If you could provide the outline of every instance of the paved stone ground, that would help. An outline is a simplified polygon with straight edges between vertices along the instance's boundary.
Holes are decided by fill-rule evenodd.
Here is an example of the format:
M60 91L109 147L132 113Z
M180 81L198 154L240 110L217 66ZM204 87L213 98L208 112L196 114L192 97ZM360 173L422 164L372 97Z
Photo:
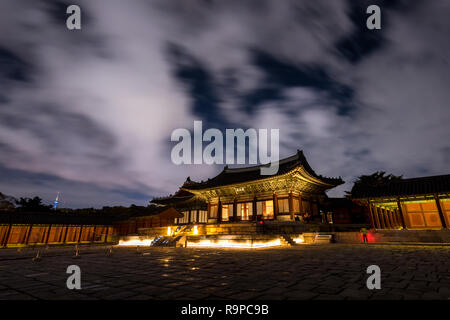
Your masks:
M45 252L41 262L31 262L34 250L28 249L20 253L10 249L0 250L0 299L271 299L293 299L297 300L322 299L450 299L450 247L440 246L358 245L330 244L247 250L243 249L145 248L138 255L135 248L115 248L113 256L107 257L105 247L81 248L81 259L73 259L73 248L55 248ZM367 290L366 285L366 267L373 264L379 265L382 271L381 290ZM82 290L70 290L66 288L67 265L78 264L82 272Z

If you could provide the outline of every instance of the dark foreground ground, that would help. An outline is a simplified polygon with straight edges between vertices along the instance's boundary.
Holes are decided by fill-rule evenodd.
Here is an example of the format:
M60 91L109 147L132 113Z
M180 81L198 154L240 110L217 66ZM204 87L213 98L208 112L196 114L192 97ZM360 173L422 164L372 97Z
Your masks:
M304 245L271 249L205 249L183 248L146 248L137 253L135 248L115 248L112 256L106 256L106 247L81 248L81 259L73 259L73 248L54 248L44 252L42 260L38 263L30 260L35 253L31 248L19 253L12 249L0 250L0 299L271 299L418 299L450 299L450 247L441 246L355 245L330 244L326 245ZM381 290L370 290L366 288L367 266L377 264L381 269ZM81 290L70 290L66 288L67 267L74 264L81 268Z

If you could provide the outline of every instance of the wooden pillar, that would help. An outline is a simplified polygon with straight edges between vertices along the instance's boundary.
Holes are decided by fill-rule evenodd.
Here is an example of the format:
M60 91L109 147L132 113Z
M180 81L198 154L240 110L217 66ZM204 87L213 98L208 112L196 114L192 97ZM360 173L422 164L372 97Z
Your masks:
M21 236L19 240L19 244L24 244L25 242L29 227L27 224L25 227L25 230L21 232Z
M374 214L375 218L376 226L377 229L381 229L383 228L380 217L377 207L374 205L372 205L372 210Z
M386 226L388 229L392 229L392 228L388 214L387 210L383 208L382 211L383 214L385 219Z
M31 224L29 228L28 233L26 237L25 244L28 245L30 237L32 232L33 224Z
M208 221L211 217L211 204L209 201L207 204L207 223Z
M238 199L234 198L233 207L233 221L237 221L237 200Z
M217 218L217 223L220 223L222 220L222 203L219 197L218 203Z
M62 243L62 239L64 231L64 227L59 227L59 230L58 243Z
M108 243L107 242L109 231L109 226L106 226L106 230L104 243Z
M45 244L48 244L49 237L51 230L52 226L51 224L48 226L47 233L45 241Z
M398 222L397 217L397 213L395 209L393 210L389 210L392 217L392 220L394 223L395 230L396 229L401 225Z
M91 242L95 242L96 227L96 225L94 225L93 233L92 237Z
M66 226L63 240L63 243L66 243L68 231L69 226Z
M257 200L256 195L253 199L252 206L253 221L257 221Z
M393 217L392 211L388 209L386 209L386 213L389 220L389 221L391 228L391 229L395 229L396 227Z
M376 211L379 219L380 225L380 229L384 229L386 228L385 225L385 221L384 221L382 213L380 208L379 208L375 206Z
M37 243L44 243L45 239L45 237L47 230L45 227L44 230L42 234L42 236L39 242Z
M7 247L7 246L9 239L12 227L12 223L10 223L8 227L8 229L4 238L3 243L3 247Z
M276 220L278 215L278 198L276 193L274 193L273 196L273 208L274 216L274 220Z
M383 208L381 208L381 213L383 217L385 225L386 230L387 229L391 229L391 228L388 217L387 218L386 210Z
M299 214L302 215L303 211L302 198L300 194L298 198L299 200Z
M293 196L292 192L289 192L288 205L289 203L289 212L291 220L294 221L294 213L293 200Z
M402 227L401 221L398 209L396 207L394 210L396 221L397 227L400 228Z
M407 221L405 215L407 213L404 213L401 207L401 203L399 198L397 198L397 205L399 213L399 214L401 221L402 228L406 229L407 227L405 221Z
M436 204L441 221L442 227L445 229L449 227L446 222L446 221L441 205L439 198L437 194L434 194L434 198L436 202Z
M82 232L83 234L83 225L81 225L80 228L80 234L79 232L77 243L80 243Z
M372 210L372 207L369 200L368 200L369 216L370 221L372 228L376 229L378 227L376 227L374 214Z
M196 209L196 220L198 224L200 222L199 209Z

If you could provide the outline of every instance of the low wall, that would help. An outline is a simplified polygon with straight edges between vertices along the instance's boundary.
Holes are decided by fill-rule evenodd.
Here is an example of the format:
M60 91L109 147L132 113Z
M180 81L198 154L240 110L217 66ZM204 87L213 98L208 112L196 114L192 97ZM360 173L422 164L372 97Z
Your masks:
M450 243L450 230L377 230L368 232L368 242L373 243L445 243ZM334 241L338 243L358 243L362 242L362 235L358 232L334 232L333 235Z

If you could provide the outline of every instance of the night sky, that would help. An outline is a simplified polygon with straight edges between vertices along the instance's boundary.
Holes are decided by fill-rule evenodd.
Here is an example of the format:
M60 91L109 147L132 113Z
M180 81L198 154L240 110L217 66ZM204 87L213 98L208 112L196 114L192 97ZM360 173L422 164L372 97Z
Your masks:
M347 183L332 190L329 196L341 196L350 189L357 176L380 170L405 177L450 174L450 0L420 1L275 0L179 1L165 0L143 1L31 1L1 0L0 6L0 192L17 197L38 195L48 203L61 191L64 207L145 204L153 197L174 193L189 175L194 180L208 179L221 171L224 166L174 165L171 161L171 132L177 128L192 129L194 120L202 120L204 128L280 128L280 157L287 157L302 149L313 169L319 174L332 177L341 176ZM66 9L69 4L78 4L82 11L82 30L69 31L66 27ZM382 8L382 30L366 29L366 7L376 3Z

